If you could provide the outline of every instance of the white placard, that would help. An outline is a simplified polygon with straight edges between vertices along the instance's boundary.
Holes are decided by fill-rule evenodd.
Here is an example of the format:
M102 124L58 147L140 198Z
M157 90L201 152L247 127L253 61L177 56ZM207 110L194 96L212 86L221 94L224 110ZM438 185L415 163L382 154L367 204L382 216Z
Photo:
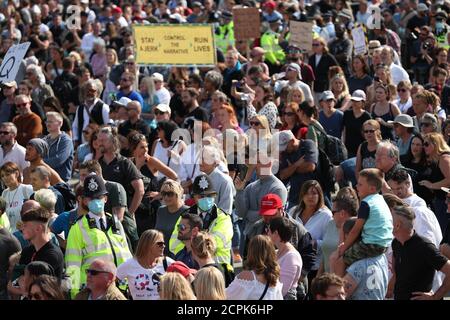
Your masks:
M0 83L10 82L15 80L17 74L21 63L31 43L30 42L26 42L17 45L11 46L5 56L0 67Z
M354 54L356 55L365 54L367 50L366 43L366 41L364 31L362 27L358 27L351 30L353 40L354 48Z

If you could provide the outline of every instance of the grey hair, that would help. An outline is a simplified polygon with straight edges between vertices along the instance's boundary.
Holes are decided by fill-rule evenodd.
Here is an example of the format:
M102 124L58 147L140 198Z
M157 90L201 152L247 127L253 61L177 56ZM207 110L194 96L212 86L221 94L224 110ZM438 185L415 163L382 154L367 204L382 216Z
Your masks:
M224 102L228 102L229 100L228 96L224 93L221 91L217 90L213 95L215 95L220 101Z
M412 230L414 227L415 214L412 208L408 206L394 206L396 207L392 208L392 213L399 217L402 222L402 226L408 230Z
M422 117L421 121L422 123L425 119L426 120L430 121L434 132L440 132L440 129L438 124L438 120L436 116L434 114L430 113L425 113Z
M10 122L3 122L1 125L1 127L10 127L12 132L16 137L17 134L17 128L14 123Z
M220 163L221 159L220 153L219 152L216 147L215 147L211 145L207 145L203 147L203 158L206 158L206 160L204 159L201 160L204 161L208 164L212 164L218 165Z
M120 139L119 141L118 135L116 129L109 126L105 126L100 129L99 133L102 133L107 135L109 140L113 142L114 149L114 153L118 154L120 152L121 146Z
M63 118L61 114L57 112L53 111L50 111L46 113L47 118L52 117L56 118L62 125L63 122Z
M35 200L39 203L41 207L47 210L52 213L55 211L56 201L57 203L57 198L55 194L52 190L48 189L41 189L37 191L36 191L34 195Z
M94 86L97 90L97 93L99 97L103 90L103 85L101 81L102 80L96 79L90 79L85 82L84 87L85 88L89 85L90 85Z
M398 147L390 141L389 140L385 140L383 141L382 141L378 144L377 151L381 149L382 148L386 148L388 151L387 155L391 158L396 159L396 163L400 163L400 153Z
M49 170L44 166L37 166L30 172L33 173L37 173L39 175L40 179L42 179L46 178L50 180L51 174Z
M32 71L37 77L41 85L45 84L45 76L40 66L32 64L27 66L26 71Z
M205 81L207 80L213 83L214 87L217 89L218 89L222 86L223 80L223 76L218 72L214 70L208 71L205 77Z

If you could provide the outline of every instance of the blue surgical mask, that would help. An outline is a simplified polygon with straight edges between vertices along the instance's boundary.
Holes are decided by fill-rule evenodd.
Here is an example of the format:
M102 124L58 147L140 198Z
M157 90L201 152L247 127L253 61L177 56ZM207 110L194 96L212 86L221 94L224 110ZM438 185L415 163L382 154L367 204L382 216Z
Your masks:
M88 204L89 211L96 215L99 215L104 212L105 201L104 203L103 199L92 199Z
M205 212L211 210L214 204L214 198L212 197L204 197L206 198L199 199L197 204L201 211Z

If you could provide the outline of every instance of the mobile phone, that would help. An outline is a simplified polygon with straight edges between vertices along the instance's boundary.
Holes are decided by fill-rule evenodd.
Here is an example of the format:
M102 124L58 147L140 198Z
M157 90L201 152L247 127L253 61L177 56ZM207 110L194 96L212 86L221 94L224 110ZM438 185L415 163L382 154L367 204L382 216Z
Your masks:
M238 176L241 181L244 181L247 174L248 168L246 165L242 164L238 166Z

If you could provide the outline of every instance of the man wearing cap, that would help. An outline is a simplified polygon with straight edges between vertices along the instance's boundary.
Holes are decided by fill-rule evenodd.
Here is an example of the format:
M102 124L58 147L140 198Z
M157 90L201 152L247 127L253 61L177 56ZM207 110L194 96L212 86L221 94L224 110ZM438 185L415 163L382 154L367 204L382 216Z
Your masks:
M400 114L395 117L394 121L388 121L388 123L393 124L395 134L398 138L396 143L400 153L400 156L405 156L408 152L410 147L411 141L414 136L414 125L412 117L406 114Z
M303 58L304 60L304 57L301 49L294 45L291 45L288 47L286 59L288 63L295 63L299 65L301 70L301 75L300 79L309 86L311 91L312 91L313 87L312 88L314 79L315 81L315 76L312 67L308 64L304 63Z
M11 121L14 114L15 96L15 90L17 89L17 85L16 81L9 81L11 82L6 82L1 84L1 90L4 97L0 104L0 123Z
M336 23L335 25L336 39L332 41L329 45L330 52L335 58L344 71L347 78L351 76L351 63L353 48L353 41L349 39L347 32L346 26L341 23Z
M310 87L299 79L302 79L301 70L300 66L296 63L289 63L286 68L286 74L285 78L288 80L281 80L276 82L275 87L275 91L279 94L284 87L295 88L299 88L303 93L305 101L313 102L313 98Z
M122 7L116 6L112 9L113 19L114 17L114 22L117 26L117 24L121 27L128 27L128 23L124 16L123 17L123 12L121 8Z
M298 205L300 189L303 183L308 180L316 179L316 175L315 173L318 160L318 150L314 142L308 139L304 140L297 140L290 130L286 130L277 133L272 136L272 145L278 141L280 156L280 167L278 176L283 181L289 181L291 187L289 192L288 199L289 203L288 208Z
M262 35L260 42L262 47L265 51L265 62L269 65L270 74L277 73L280 69L285 60L285 52L279 44L279 29L281 25L281 18L272 18L268 20L270 28Z
M288 218L292 225L294 231L290 243L298 250L302 257L303 263L301 274L302 274L301 279L305 279L310 270L314 265L316 261L316 251L314 248L312 238L310 234L302 224L288 215L283 208L283 204L280 197L275 194L266 194L261 200L261 204L259 212L260 218L252 227L249 232L246 239L244 251L244 258L247 258L247 250L249 241L255 236L258 235L267 234L270 221L275 218L280 217L284 217ZM305 289L303 288L297 288L300 289Z
M141 106L145 103L144 102L141 94L133 89L133 87L135 80L135 75L129 72L125 72L121 74L120 83L120 88L118 92L117 93L117 99L119 99L123 97L126 97L132 100L135 100L139 102Z
M276 10L276 2L272 0L269 0L263 4L263 20L268 22L273 21L279 19L279 20L283 20L283 17L281 13Z
M86 284L86 271L89 267L92 260L100 258L106 261L113 262L116 267L128 259L132 257L128 246L123 228L116 216L104 212L104 208L107 198L107 192L103 179L94 174L87 176L83 186L84 194L83 205L87 207L89 211L86 215L80 217L74 225L70 229L67 241L65 260L66 264L66 272L69 276L71 280L71 291L72 297L77 294L80 289L83 289Z
M219 25L216 29L215 34L215 39L216 47L223 53L227 52L230 46L234 47L235 43L234 32L234 25L232 13L228 11L223 11L220 16Z
M9 161L13 162L18 165L20 171L22 174L25 168L29 167L30 163L25 160L25 155L26 151L25 147L18 144L16 140L17 130L16 126L11 122L4 122L0 124L0 168L5 163Z
M333 93L327 90L328 91L324 91L319 99L319 103L322 109L319 113L319 121L328 135L334 136L340 139L342 135L343 127L343 119L344 115L343 111L339 110L335 108L336 100Z
M416 13L408 22L406 27L412 32L417 28L423 26L429 25L429 21L428 14L429 9L427 5L424 3L419 3L418 5L417 3Z
M32 139L37 137L41 135L43 130L42 121L39 116L31 111L31 100L28 96L19 94L15 99L15 105L19 114L12 121L17 128L18 133L17 138L18 143L24 146Z
M155 93L158 98L159 103L165 104L168 105L170 104L171 96L169 90L165 87L164 82L164 78L162 74L156 72L154 73L153 73L151 77L154 81L155 85Z
M147 138L148 144L149 146L153 146L154 142L158 139L158 129L157 124L162 121L168 121L173 122L171 119L172 111L171 107L169 105L163 104L159 104L153 108L154 116L155 114L153 121L156 122L156 127L150 126L150 133L149 133ZM174 99L171 99L171 103L172 101Z
M231 251L233 232L233 228L230 214L226 213L215 204L217 193L210 178L205 174L200 174L195 179L193 183L193 199L195 200L195 204L186 211L193 214L197 214L203 219L203 230L207 231L214 237L217 247L215 257L217 262L231 264ZM181 216L175 225L175 229L169 243L169 250L175 255L184 248L184 244L177 238L178 232L178 225L180 224Z
M202 15L202 11L204 8L200 1L193 1L191 5L192 9L192 13L186 19L188 23L196 23L198 18Z
M23 184L30 184L31 180L30 176L33 169L39 166L44 166L50 173L50 184L53 185L63 181L57 172L53 169L47 164L42 160L47 156L49 148L48 144L45 140L37 138L30 140L26 146L25 160L30 162L30 166L24 169L23 174Z

